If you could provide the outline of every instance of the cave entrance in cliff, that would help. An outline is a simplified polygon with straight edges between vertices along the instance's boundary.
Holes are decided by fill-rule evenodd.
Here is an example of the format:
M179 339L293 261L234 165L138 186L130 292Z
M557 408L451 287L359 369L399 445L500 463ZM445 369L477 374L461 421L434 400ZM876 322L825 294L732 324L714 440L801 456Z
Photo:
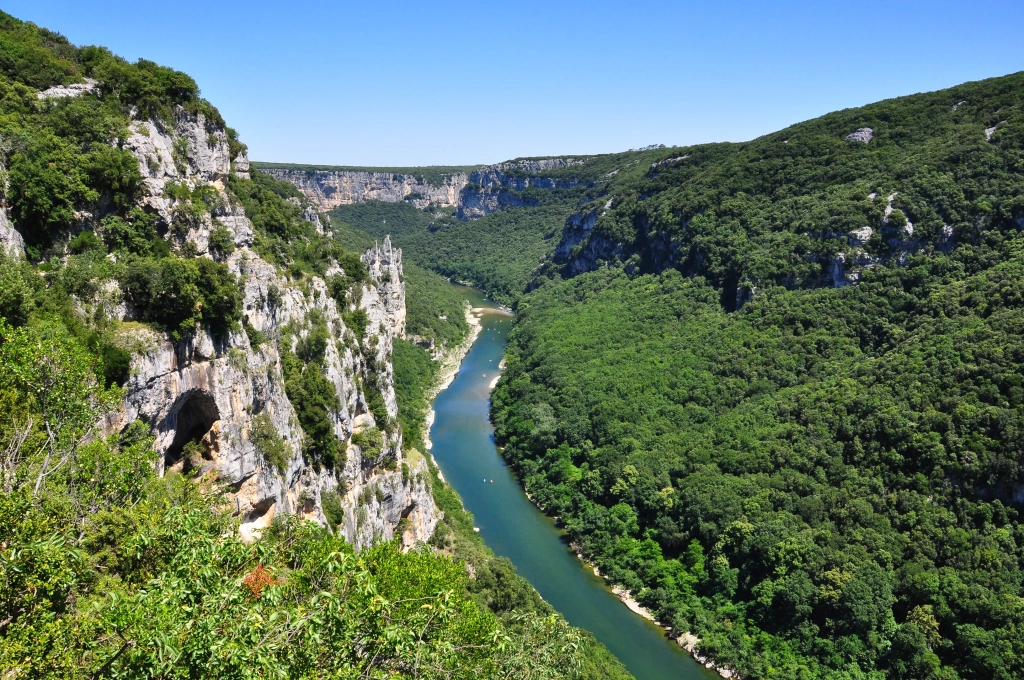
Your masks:
M203 458L212 459L212 448L216 446L214 427L220 418L215 401L209 393L198 390L187 395L172 417L175 434L171 444L166 450L165 459L165 469L190 467L190 462L182 459L185 446L192 442L200 443L203 447Z

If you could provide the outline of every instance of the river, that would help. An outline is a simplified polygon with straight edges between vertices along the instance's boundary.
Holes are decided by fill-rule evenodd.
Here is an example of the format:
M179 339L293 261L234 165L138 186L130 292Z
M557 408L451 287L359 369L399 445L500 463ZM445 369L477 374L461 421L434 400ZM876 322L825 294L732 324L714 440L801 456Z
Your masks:
M482 308L482 331L466 357L454 382L434 400L435 419L431 428L432 452L445 478L461 496L484 540L496 554L508 557L519 571L572 625L591 631L625 666L639 680L708 680L721 677L703 667L664 635L663 629L630 611L606 585L570 551L562 532L528 500L496 447L488 412L490 387L497 375L513 319L475 290L458 287L475 308Z

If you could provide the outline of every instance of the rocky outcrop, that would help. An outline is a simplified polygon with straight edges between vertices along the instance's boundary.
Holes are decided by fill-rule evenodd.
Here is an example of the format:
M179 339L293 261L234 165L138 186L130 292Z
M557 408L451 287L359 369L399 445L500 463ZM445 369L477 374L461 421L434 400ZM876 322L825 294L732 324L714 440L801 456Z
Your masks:
M457 209L456 216L463 221L479 218L507 207L515 207L534 206L538 205L537 201L532 199L523 197L511 191L497 187L493 187L489 190L468 189L463 192L460 204Z
M385 320L389 326L392 337L402 338L405 334L406 316L404 281L401 259L401 250L392 248L390 236L386 236L382 245L376 244L363 255L361 259L366 265L371 277L378 282L376 289L385 313Z
M76 83L68 85L59 85L51 87L46 90L37 93L37 99L43 99L69 97L76 97L85 94L91 94L96 92L98 83L96 80L86 78L84 83Z
M293 514L327 524L323 501L332 495L344 516L337 528L358 548L402 534L407 546L428 539L440 515L432 499L425 460L407 461L402 450L391 364L393 338L405 332L405 298L400 251L391 247L389 238L362 256L371 276L353 300L368 318L363 338L357 338L322 278L311 276L297 283L252 251L253 225L224 190L232 166L225 134L202 119L180 111L172 126L155 121L136 122L127 146L138 158L146 187L141 204L160 215L166 226L173 223L178 202L165 189L172 182L213 193L215 206L201 220L172 236L209 256L210 230L221 225L233 234L237 250L222 259L240 281L245 325L221 338L199 329L191 339L179 342L148 329L130 325L120 341L135 354L121 410L106 420L105 431L114 433L140 417L151 426L161 475L173 470L195 470L217 481L240 519L243 539L255 539L277 513ZM284 386L282 359L315 324L325 325L331 337L322 360L324 374L336 392L340 406L329 414L333 431L346 453L343 463L331 468L313 465L302 453L304 434ZM286 454L282 467L270 463L253 433L257 421L278 433ZM366 390L371 384L384 400L388 422L375 422ZM372 445L352 435L375 429L381 445ZM130 320L129 309L110 305L114 314ZM323 229L315 210L303 216ZM248 167L243 155L238 157L233 167ZM326 275L342 272L336 264Z
M567 274L572 276L596 269L600 262L621 258L625 253L624 247L592 232L599 218L606 214L612 207L614 199L608 199L601 208L598 204L592 204L586 208L576 212L567 219L559 242L555 249L553 258L556 263L564 265Z
M10 258L17 259L24 259L25 255L24 240L22 236L10 223L6 208L0 207L0 252Z
M458 205L459 197L468 180L466 173L458 172L447 175L439 185L434 186L423 178L409 174L356 170L303 170L264 168L262 171L280 180L287 181L295 186L321 211L329 211L339 206L368 201L397 202L408 201L419 209L432 205L439 207L452 207Z
M583 160L572 158L552 158L548 159L523 159L481 167L469 173L453 172L443 175L440 184L432 184L422 177L412 174L367 170L262 168L263 172L294 185L321 211L329 211L339 206L368 201L397 202L405 201L421 209L431 206L435 208L455 207L459 218L465 220L478 218L504 208L536 205L536 201L517 194L531 187L550 190L569 188L587 183L579 179L547 176L543 174L581 164Z
M246 217L243 208L224 191L232 166L229 143L225 131L210 124L202 114L191 114L178 107L170 124L157 120L137 121L132 124L125 148L136 156L143 179L143 190L139 203L159 216L163 230L173 229L172 236L180 244L192 242L200 254L209 254L210 231L219 226L226 228L232 233L236 247L252 246L253 236L252 225ZM179 185L191 192L202 187L214 187L218 199L209 211L197 216L190 213L187 221L175 220L184 202L171 196L170 184ZM242 154L234 159L234 166L248 169L248 159Z
M485 188L497 187L519 191L532 187L543 189L570 188L587 183L579 179L542 176L535 173L570 167L581 162L576 159L559 159L550 159L510 161L480 168L470 174L470 182Z
M865 127L863 128L859 128L847 135L844 139L848 141L864 143L868 143L873 139L874 133L872 128Z

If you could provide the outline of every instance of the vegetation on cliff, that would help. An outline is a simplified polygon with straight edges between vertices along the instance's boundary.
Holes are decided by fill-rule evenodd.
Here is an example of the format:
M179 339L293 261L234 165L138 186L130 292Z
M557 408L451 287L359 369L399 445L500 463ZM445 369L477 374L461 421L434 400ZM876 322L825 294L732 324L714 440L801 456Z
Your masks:
M494 394L492 412L501 444L533 497L561 519L584 552L675 631L696 633L702 651L752 677L1014 678L1024 674L1020 589L1024 541L1020 494L1024 419L1024 307L1024 91L1020 74L832 114L747 143L664 150L640 172L611 180L582 212L598 216L589 232L568 224L563 255L519 302L506 373ZM870 143L843 138L862 126L875 131Z
M567 677L579 673L582 636L549 612L521 611L498 617L471 596L464 566L428 549L403 554L396 543L384 544L358 555L325 528L281 517L249 546L238 539L238 524L221 505L216 480L171 473L158 479L149 425L137 420L117 434L102 437L104 418L119 406L131 356L152 336L114 310L122 290L141 322L184 340L204 326L219 335L246 329L254 346L268 339L245 326L240 282L221 261L235 247L227 228L210 229L211 260L183 236L226 198L212 188L168 183L166 197L176 202L174 220L168 225L140 206L141 172L124 144L132 121L202 113L210 134L223 131L223 122L188 76L143 60L130 65L102 48L73 46L59 35L0 13L0 163L5 171L4 198L14 226L26 242L27 261L0 254L0 664L8 678L193 677ZM300 284L310 274L324 275L331 260L345 264L346 277L330 281L339 297L359 276L358 258L304 220L294 190L254 171L251 179L231 175L225 197L242 206L255 227L256 250ZM318 360L324 350L308 340L284 358L286 388L312 441L309 454L325 465L342 463L343 451L329 449L323 401L329 396ZM261 452L278 469L285 464L279 435L263 419L253 432ZM72 97L39 98L39 90L94 78L96 87ZM243 149L231 130L226 132L233 158ZM271 305L280 304L280 290L270 287Z
M552 253L563 223L576 207L574 199L531 208L515 208L496 212L466 223L447 213L435 215L404 203L367 202L339 207L331 212L332 218L379 238L391 233L393 241L412 262L459 282L464 282L484 290L496 300L509 304L525 290L535 269Z

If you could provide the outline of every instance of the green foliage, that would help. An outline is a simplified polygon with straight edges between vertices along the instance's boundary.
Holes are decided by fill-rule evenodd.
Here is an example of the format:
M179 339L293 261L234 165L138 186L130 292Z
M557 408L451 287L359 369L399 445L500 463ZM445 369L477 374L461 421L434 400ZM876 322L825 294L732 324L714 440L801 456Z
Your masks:
M80 96L45 100L46 113L44 126L49 129L57 136L76 143L84 153L93 149L110 148L112 144L118 146L129 136L125 117L105 100L89 96Z
M157 257L162 257L169 254L169 245L163 239L158 236L155 226L156 220L154 216L140 208L136 207L131 209L126 217L111 215L103 219L102 230L104 241L109 249L113 252L122 251L137 255L147 255L151 254Z
M233 234L229 230L222 226L217 226L210 232L209 241L209 248L217 257L222 259L235 250L235 246Z
M394 243L403 249L403 255L407 260L457 281L466 282L485 290L497 300L509 303L524 291L534 269L555 248L553 239L575 207L575 200L567 200L535 208L517 208L501 211L470 222L463 222L452 216L435 218L428 212L415 209L411 204L370 202L342 206L331 212L332 221L346 223L378 239L390 234Z
M91 251L99 252L102 256L106 254L106 250L102 241L91 231L83 231L72 238L69 244L68 249L72 254L77 255Z
M407 313L406 324L407 334L418 336L421 340L443 346L450 346L461 343L469 331L463 312L464 300L449 284L445 279L433 272L418 265L406 257L403 261L403 266ZM372 247L375 241L374 237L335 217L332 221L334 238L346 249L362 252ZM382 231L388 236L391 232L382 226ZM339 287L339 291L348 289Z
M179 476L154 479L152 441L147 424L136 420L115 437L104 439L89 435L105 408L117 402L116 392L105 392L96 381L95 358L72 337L49 325L16 329L0 327L0 473L0 666L20 677L195 677L287 674L298 678L386 673L432 678L515 677L556 678L576 676L583 657L581 637L558 617L519 611L499 619L473 601L463 566L429 551L403 553L396 543L382 544L355 557L349 545L315 525L292 520L275 523L256 544L246 545L237 538L237 525L197 483ZM323 504L336 520L337 497Z
M230 273L225 265L204 258L188 259L167 257L156 260L148 259L133 259L128 261L120 281L125 297L141 310L144 320L156 323L167 329L177 339L191 335L199 325L206 325L214 334L222 335L237 327L241 314L241 295L234 275Z
M157 234L157 218L134 205L142 179L134 156L121 148L132 117L172 120L183 114L203 114L210 135L224 124L188 76L143 60L131 65L102 48L75 48L60 36L0 13L0 134L10 150L5 200L37 266L0 257L0 607L0 668L13 677L426 677L569 677L578 673L586 643L558 617L516 611L497 618L471 598L462 566L430 552L403 554L396 545L379 546L356 557L342 540L296 520L277 522L255 546L239 542L236 522L220 511L213 487L172 474L156 480L149 426L139 420L106 439L98 430L122 396L114 384L127 378L129 355L118 340L118 323L103 310L115 279L141 318L183 339L203 324L219 335L236 328L242 316L239 284L224 265L206 259L171 256L168 242ZM255 171L253 180L230 179L229 190L255 222L257 248L299 278L340 262L346 278L333 281L338 300L349 306L349 290L367 280L363 263L302 220L298 192ZM344 465L345 453L332 428L340 402L321 365L330 336L325 324L314 321L295 349L282 357L285 386L304 432L303 451L318 466ZM226 197L215 189L171 184L166 189L175 203L171 232L180 235L223 210ZM289 448L263 414L254 418L249 437L269 465L283 472ZM85 75L100 80L98 94L39 101L37 89L80 81ZM220 260L234 249L229 231L215 227L210 250ZM383 427L390 427L377 384L364 387L370 407ZM338 495L325 493L322 507L332 522L343 519ZM383 448L380 430L361 433L367 449ZM232 161L245 150L233 130L227 130ZM200 459L202 445L189 441L182 456ZM176 165L189 162L186 143L174 148ZM254 346L267 339L250 327L246 330ZM271 285L268 301L280 307L281 293ZM366 316L353 318L365 336ZM194 244L184 244L182 254L195 254Z
M209 503L183 485L135 505L92 517L81 540L59 530L64 519L58 508L33 505L19 494L0 497L0 538L5 546L0 562L2 599L7 613L0 665L21 676L86 678L108 673L118 677L239 677L254 674L305 678L379 673L432 678L518 677L555 678L574 674L580 638L560 620L526 615L515 629L506 625L464 596L465 573L452 561L423 552L404 553L392 542L355 556L347 544L312 524L286 523L252 547L238 541L225 517L212 512Z
M354 335L357 342L362 343L365 338L367 326L369 322L365 310L360 308L342 314L343 320L346 326Z
M314 465L332 469L344 467L346 452L343 444L335 435L330 414L341 409L341 403L334 386L325 376L320 363L315 360L305 363L295 353L289 353L281 358L287 396L295 409L304 434L303 452Z
M2 472L5 493L27 486L31 480L20 475L34 476L33 496L38 494L45 479L75 459L81 445L89 440L98 422L114 405L120 396L119 390L107 390L96 378L103 370L97 368L98 359L83 348L61 326L52 323L12 328L0 320L0 392L9 409L5 417L5 435L8 440Z
M233 174L229 178L228 189L238 199L255 228L255 248L262 258L288 268L293 277L298 278L305 274L314 274L323 278L330 263L343 259L346 255L344 250L329 236L318 234L312 224L302 219L301 194L290 184L276 180L253 168L250 180L242 179Z
M36 243L49 241L49 231L68 225L73 221L76 206L99 199L99 193L87 185L88 175L85 160L80 152L62 139L55 137L43 137L37 141L33 141L24 152L15 153L11 158L9 171L11 211L12 216L21 226L28 241Z
M340 308L345 314L351 305L358 302L358 294L363 284L369 282L369 274L366 267L357 254L345 251L339 254L338 264L342 269L342 273L329 276L325 279L329 292ZM358 333L356 337L362 339L362 333ZM362 325L365 329L365 321Z
M353 433L351 440L353 444L360 447L364 458L373 459L379 456L383 449L383 439L380 429L376 427L372 427L361 431Z
M1021 580L1020 472L1024 355L1020 340L1024 247L1017 219L1023 216L1021 74L832 114L750 142L655 151L590 189L593 229L566 228L560 271L548 266L535 291L520 298L505 375L491 401L498 439L533 498L564 521L570 536L610 578L629 587L665 624L700 635L703 652L739 668L748 677L1012 678L1023 674L1020 612L1010 601ZM828 270L841 256L848 267L873 257L857 285L833 290ZM842 137L863 125L876 131L869 144L849 142ZM602 156L570 169L584 177L600 164L623 160ZM861 253L848 233L866 226L874 232ZM983 134L998 122L999 137Z
M4 319L9 324L17 327L25 324L34 307L33 292L26 275L22 272L22 268L17 262L13 262L0 252L0 319Z
M343 523L345 519L344 511L341 503L341 499L337 493L327 493L325 492L321 494L321 506L325 516L330 526L337 527Z
M291 457L291 449L282 438L266 414L259 414L252 419L249 430L249 438L253 443L257 450L267 463L277 471L283 477L287 469L288 462Z
M407 305L406 328L407 335L415 335L423 341L433 341L436 346L451 347L459 345L467 337L469 330L464 311L465 302L463 297L443 278L410 262L403 264Z
M80 81L81 69L72 60L77 51L63 36L32 24L23 22L5 13L0 13L0 69L9 79L21 81L37 89L44 89L56 84L64 84Z
M542 287L521 302L505 376L492 399L498 438L532 496L562 518L570 535L611 578L630 587L663 621L703 637L702 649L758 678L775 669L809 668L822 677L856 663L863 671L885 668L898 677L924 677L925 668L955 669L962 677L1012 677L1022 672L1011 653L996 652L995 639L1016 650L1017 613L1001 599L1020 579L1019 517L1008 490L1018 482L1016 460L1024 393L1017 387L1024 360L1019 335L1024 261L1018 244L1001 264L969 277L952 257L921 258L905 269L876 268L858 287L771 293L728 315L718 304L719 292L701 279L687 280L674 271L631 279L613 269ZM926 644L917 624L903 622L918 607L933 608L936 638ZM967 657L955 650L986 645Z
M423 432L426 415L429 405L426 396L436 379L438 366L424 349L404 340L395 339L393 345L393 357L394 383L398 407L398 418L403 437L403 442L406 448L424 449Z

